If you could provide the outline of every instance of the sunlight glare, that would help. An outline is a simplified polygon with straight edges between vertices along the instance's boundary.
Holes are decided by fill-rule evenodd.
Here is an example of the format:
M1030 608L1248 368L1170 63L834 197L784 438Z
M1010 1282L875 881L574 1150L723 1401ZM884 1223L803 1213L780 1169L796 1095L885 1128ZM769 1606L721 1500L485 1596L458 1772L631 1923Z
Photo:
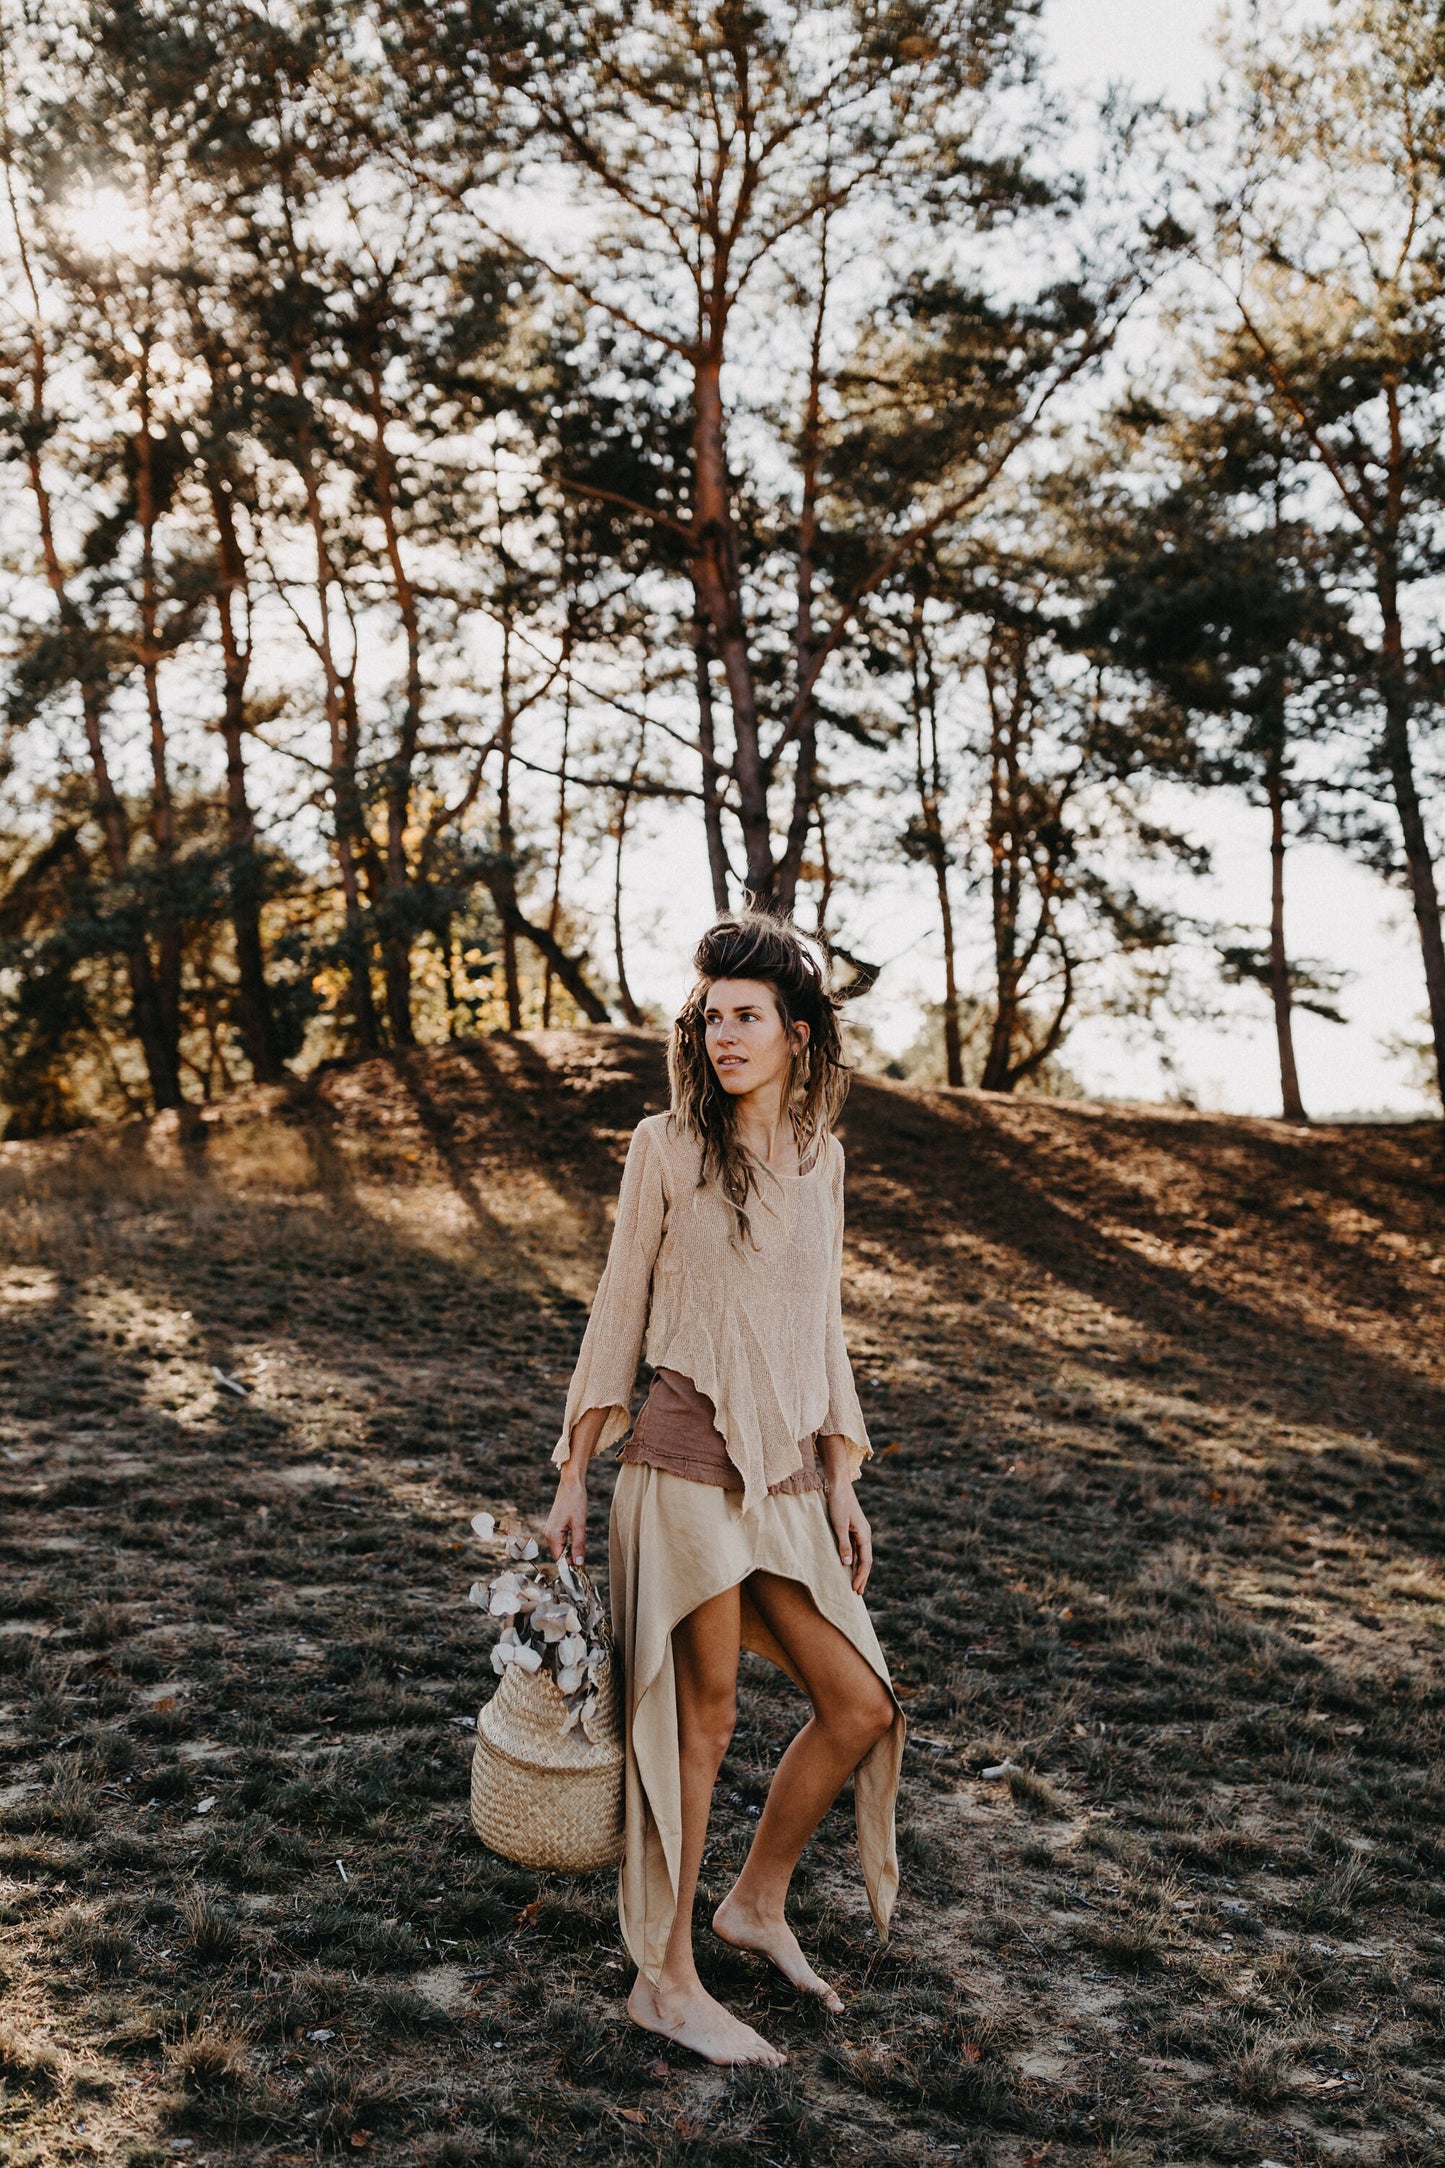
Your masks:
M64 209L63 220L66 229L81 250L93 256L111 255L137 261L148 255L151 237L146 211L120 189L114 186L91 189L71 199Z

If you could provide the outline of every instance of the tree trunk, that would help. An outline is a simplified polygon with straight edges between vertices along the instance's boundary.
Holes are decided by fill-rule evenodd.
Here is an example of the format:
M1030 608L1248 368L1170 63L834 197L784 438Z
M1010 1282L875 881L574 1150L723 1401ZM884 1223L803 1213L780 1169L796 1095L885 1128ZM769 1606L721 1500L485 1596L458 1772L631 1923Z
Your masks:
M177 1046L167 1031L153 966L143 931L138 931L125 950L133 1023L142 1051L155 1110L178 1109L183 1105ZM108 860L113 877L119 882L129 878L129 849L124 814L111 779L102 733L100 707L92 687L81 684L82 712L95 789L96 811L105 839Z
M516 844L511 805L511 764L514 722L511 699L510 618L503 625L502 675L501 690L502 712L499 746L501 758L498 800L498 840L502 874L514 909L501 915L505 995L509 1030L518 1031L523 1025L517 940L519 912L516 908Z
M1299 1084L1293 1037L1292 990L1284 926L1284 873L1286 842L1284 812L1285 796L1282 733L1271 736L1266 755L1266 781L1271 827L1270 985L1279 1055L1283 1119L1300 1124L1307 1121Z
M921 593L915 595L912 633L913 687L914 692L916 781L926 848L935 876L943 944L945 984L943 1012L946 1076L950 1089L963 1087L962 1048L957 988L956 941L948 878L948 854L942 824L943 781L938 729L937 688Z
M566 646L569 663L564 687L562 736L558 780L558 796L555 822L552 889L549 905L547 925L548 934L555 942L560 922L564 851L567 831L568 803L567 799L572 707L572 682L570 664L572 626L569 613ZM544 965L542 1009L542 1029L550 1029L552 1018L554 968L549 958Z
M532 944L543 957L550 961L560 981L584 1014L594 1023L605 1024L612 1022L611 1012L590 986L580 967L545 928L533 925L522 913L508 878L494 870L484 870L481 876L491 895L504 929Z
M459 1035L457 1027L458 998L454 963L455 935L451 916L449 912L443 918L436 934L442 965L448 1041L455 1041Z
M813 814L817 783L817 721L811 692L816 676L814 621L815 560L817 543L817 481L821 426L822 347L828 288L826 220L823 228L818 285L810 351L809 378L802 435L801 494L796 577L797 602L794 647L794 678L798 699L807 703L798 721L791 816L785 847L775 875L774 896L779 909L792 914Z
M169 751L158 685L160 650L158 631L159 606L154 549L158 513L155 486L149 379L149 346L144 345L138 377L138 428L135 435L137 521L141 538L138 660L140 665L147 719L151 773L151 825L158 893L156 948L156 984L162 1024L171 1047L178 1050L181 1018L182 937L175 887L175 819L168 767Z
M1382 663L1382 696L1385 715L1384 750L1400 825L1408 882L1421 947L1438 1086L1445 1105L1445 940L1442 936L1441 907L1416 776L1410 730L1411 708L1396 584L1392 568L1382 572L1378 588L1383 620Z
M236 1019L254 1077L265 1083L281 1082L287 1074L266 978L260 918L263 893L254 820L248 799L244 755L245 693L250 661L250 639L242 643L236 621L237 605L247 592L246 567L237 532L233 505L225 479L213 469L207 478L218 538L217 608L223 660L223 709L221 728L226 760L226 794L231 916L237 961Z
M702 756L703 815L714 906L720 916L730 911L729 869L722 825L723 777L716 763L716 735L706 626L699 601L694 617L693 629L699 726L699 745Z
M732 520L721 385L721 349L715 340L700 357L694 369L694 438L695 534L692 570L695 589L706 613L713 649L722 666L729 693L735 746L733 768L746 861L744 880L749 895L762 903L772 899L774 870L767 798L767 777L760 740L756 695L744 621L736 534Z
M775 869L768 899L779 912L791 916L795 908L798 882L815 811L817 760L817 735L816 722L811 713L798 729L793 777L793 804L784 851Z
M941 854L934 858L944 952L945 986L943 1020L947 1083L952 1088L961 1089L964 1081L957 983L955 934L948 886L946 858Z
M415 1044L411 1007L411 932L408 909L409 872L406 851L406 834L411 808L412 782L421 725L422 689L421 644L415 589L406 570L396 518L396 485L394 464L386 438L386 418L380 373L374 354L368 361L368 389L373 432L374 480L390 570L407 652L406 686L398 745L388 766L386 792L386 878L388 917L382 943L389 1024L397 1046Z
M826 945L829 940L828 932L835 881L831 860L825 811L821 802L816 811L819 856L821 875L817 914L817 929L819 937Z
M646 1021L631 992L626 971L622 911L623 864L626 829L631 800L631 787L635 782L643 756L645 733L641 735L629 778L629 786L619 794L616 828L616 843L613 894L613 925L615 965L620 999L626 1021L635 1028L643 1028Z
M114 788L104 744L100 697L89 675L87 634L70 596L55 537L53 509L40 451L46 439L48 364L41 300L31 265L27 236L12 193L10 205L21 273L30 301L27 362L28 410L32 426L25 439L25 467L35 507L45 576L60 622L70 639L94 790L95 809L112 878L120 884L129 877L129 835L124 812ZM131 1004L131 1022L142 1051L154 1107L159 1111L183 1106L178 1059L164 1031L153 966L142 925L124 947ZM5 153L8 182L10 145L7 131ZM115 1065L107 1040L106 1057Z
M996 996L995 1016L981 1080L983 1089L1007 1092L1014 1086L1013 1052L1018 1030L1020 967L1018 955L1018 922L1022 868L1018 827L1018 734L1022 657L1016 653L1013 659L1015 681L1006 713L1000 708L991 671L988 677L991 729L989 846Z
M346 691L336 657L332 628L331 590L334 578L309 433L304 424L290 455L302 482L314 552L318 621L316 648L321 663L328 734L335 849L345 920L342 945L346 955L358 1049L364 1057L380 1051L381 1037L371 983L370 958L357 864L364 844L364 822L355 769L354 729L348 726ZM304 364L295 352L289 357L293 386L303 414L306 395Z

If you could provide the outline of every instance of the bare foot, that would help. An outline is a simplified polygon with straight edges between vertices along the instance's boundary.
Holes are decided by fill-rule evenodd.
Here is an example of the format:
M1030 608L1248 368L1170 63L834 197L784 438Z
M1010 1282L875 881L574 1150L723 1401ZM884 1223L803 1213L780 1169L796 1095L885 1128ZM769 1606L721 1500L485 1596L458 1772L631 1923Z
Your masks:
M713 1916L713 1930L721 1939L735 1947L750 1950L767 1957L794 1987L817 1997L832 2014L842 2013L844 2005L836 1990L812 1969L782 1914L766 1918L750 1910L739 1898L735 1889L725 1898Z
M640 1973L628 1998L628 2013L639 2026L658 2034L716 2065L761 2064L775 2066L784 2064L788 2058L704 1991L699 1983L685 1990L654 1986Z

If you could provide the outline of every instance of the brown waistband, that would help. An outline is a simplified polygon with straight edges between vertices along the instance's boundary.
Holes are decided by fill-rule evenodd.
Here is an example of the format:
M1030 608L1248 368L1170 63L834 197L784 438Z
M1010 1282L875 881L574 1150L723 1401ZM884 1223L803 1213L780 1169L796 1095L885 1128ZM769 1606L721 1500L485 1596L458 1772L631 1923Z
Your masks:
M715 1405L690 1379L670 1369L658 1369L631 1435L616 1456L624 1463L648 1465L692 1480L734 1491L744 1490L743 1477L729 1457L725 1440L717 1427ZM799 1442L803 1466L782 1482L769 1487L772 1494L794 1494L824 1489L813 1435Z

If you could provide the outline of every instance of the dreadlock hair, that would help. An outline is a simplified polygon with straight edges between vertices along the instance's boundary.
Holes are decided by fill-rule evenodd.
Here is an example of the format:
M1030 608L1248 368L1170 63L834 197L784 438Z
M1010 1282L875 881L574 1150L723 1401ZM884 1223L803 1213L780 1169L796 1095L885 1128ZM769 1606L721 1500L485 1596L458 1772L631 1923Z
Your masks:
M715 1181L735 1214L734 1240L751 1242L748 1200L759 1189L757 1164L738 1139L735 1104L722 1086L706 1050L705 1013L711 985L722 978L760 981L772 988L784 1026L808 1025L808 1044L792 1056L783 1094L802 1162L821 1149L843 1105L851 1075L843 1054L836 997L829 990L820 961L790 921L749 908L717 919L699 941L692 960L699 979L673 1024L668 1055L672 1118L702 1145L701 1186Z

